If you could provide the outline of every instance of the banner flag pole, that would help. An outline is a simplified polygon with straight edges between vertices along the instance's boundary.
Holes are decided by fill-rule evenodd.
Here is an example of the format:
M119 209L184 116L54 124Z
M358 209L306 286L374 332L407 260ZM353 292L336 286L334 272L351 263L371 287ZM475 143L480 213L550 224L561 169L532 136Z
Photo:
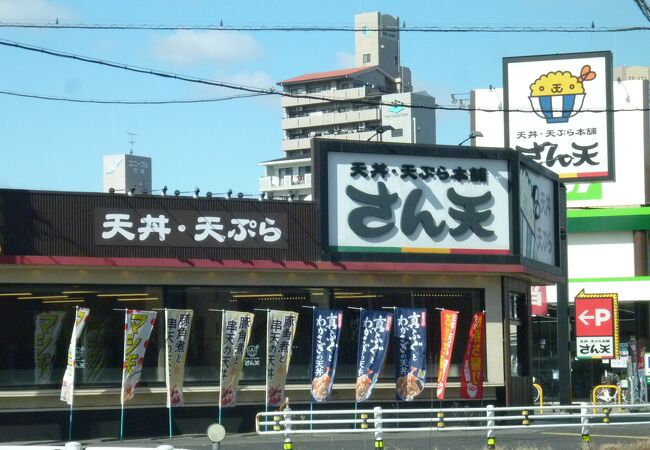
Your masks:
M121 409L120 430L120 441L123 441L124 429L124 405L122 402Z
M219 379L220 380L219 389L219 397L218 418L218 422L221 426L222 422L222 400L223 388L222 384L223 378L222 374L223 366L222 368L223 362L223 356L220 351ZM221 310L222 316L222 331L225 323L225 310ZM223 348L224 344L221 341L221 350L223 353Z
M173 436L172 419L172 409L171 404L169 408L168 407L169 426L169 436L170 440L171 440Z
M312 309L312 329L311 346L311 350L313 353L314 341L314 318L316 306L311 306L303 305L302 308ZM314 429L313 428L313 424L311 423L313 419L313 398L310 391L310 430ZM314 363L312 358L310 358L309 373L310 378L313 372L313 365Z

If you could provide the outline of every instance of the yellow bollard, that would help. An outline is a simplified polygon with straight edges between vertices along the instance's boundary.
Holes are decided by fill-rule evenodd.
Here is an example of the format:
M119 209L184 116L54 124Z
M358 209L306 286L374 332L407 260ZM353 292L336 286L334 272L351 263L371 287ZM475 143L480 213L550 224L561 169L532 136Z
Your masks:
M368 429L368 415L366 414L361 414L360 416L362 420L362 422L360 426L361 429Z
M491 438L488 438L487 448L490 449L494 449L496 448L495 439L494 437L489 437Z
M375 439L375 448L378 449L383 449L384 447L383 439L379 437Z

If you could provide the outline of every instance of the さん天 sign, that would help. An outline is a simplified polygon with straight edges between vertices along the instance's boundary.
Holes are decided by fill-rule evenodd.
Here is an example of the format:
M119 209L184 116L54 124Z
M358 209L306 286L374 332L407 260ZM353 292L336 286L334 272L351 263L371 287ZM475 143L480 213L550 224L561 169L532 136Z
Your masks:
M566 54L504 58L505 145L526 155L557 173L562 180L578 182L612 180L614 175L613 115L611 108L613 104L612 59L611 52L592 52L588 53Z
M575 298L576 347L576 355L578 359L614 359L619 357L618 344L618 295L613 293L603 294L585 294L583 289Z

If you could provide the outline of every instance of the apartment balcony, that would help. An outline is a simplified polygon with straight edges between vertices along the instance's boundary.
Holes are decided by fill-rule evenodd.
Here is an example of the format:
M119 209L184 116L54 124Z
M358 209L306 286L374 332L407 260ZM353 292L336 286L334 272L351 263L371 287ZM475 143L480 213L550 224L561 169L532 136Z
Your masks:
M312 93L296 94L297 95L306 95L312 97L320 97L318 98L307 98L283 96L281 99L281 107L286 108L319 104L339 100L351 100L364 98L370 95L376 94L379 91L375 88L364 86L362 87L346 89L329 90Z
M365 141L377 135L376 131L372 130L366 131L356 131L347 133L331 134L322 134L314 137L319 137L331 139L337 139L359 141ZM311 143L310 145L311 138L301 138L299 139L286 139L282 141L282 151L288 151L306 149L310 149Z
M312 174L306 174L304 175L288 175L280 177L281 176L264 176L259 178L259 192L270 192L288 190L296 190L311 189Z
M282 120L282 130L305 128L318 127L350 123L377 121L381 119L379 107L378 108L368 109L354 111L313 114L302 117L286 118Z

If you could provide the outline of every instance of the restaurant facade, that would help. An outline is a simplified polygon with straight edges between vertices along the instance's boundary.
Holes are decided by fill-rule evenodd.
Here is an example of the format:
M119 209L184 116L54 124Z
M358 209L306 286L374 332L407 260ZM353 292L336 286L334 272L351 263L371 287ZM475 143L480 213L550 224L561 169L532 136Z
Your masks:
M426 385L408 407L451 406L464 401L459 394L461 366L473 314L485 311L484 389L479 404L529 404L531 391L531 341L530 286L563 281L561 217L566 217L557 176L512 150L323 140L314 140L312 148L316 178L315 202L83 193L0 190L0 300L4 321L0 334L4 352L0 362L0 441L17 440L27 432L35 439L67 439L73 409L59 399L76 307L90 308L89 318L78 343L74 398L74 439L118 435L120 424L120 398L123 363L125 308L158 311L159 320L153 328L135 397L126 404L124 425L126 436L165 435L169 423L166 405L164 308L180 308L194 311L187 347L183 407L174 408L173 433L199 433L218 419L222 310L254 313L235 407L222 410L222 422L228 431L251 431L254 414L265 409L266 338L268 310L298 312L285 393L294 409L354 408L360 310L380 310L398 307L425 308L427 325ZM331 395L324 403L311 404L312 316L315 306L343 311L337 368ZM445 400L436 398L441 308L459 312ZM389 347L383 370L366 406L395 405L395 349ZM57 318L46 344L36 326L45 313Z

